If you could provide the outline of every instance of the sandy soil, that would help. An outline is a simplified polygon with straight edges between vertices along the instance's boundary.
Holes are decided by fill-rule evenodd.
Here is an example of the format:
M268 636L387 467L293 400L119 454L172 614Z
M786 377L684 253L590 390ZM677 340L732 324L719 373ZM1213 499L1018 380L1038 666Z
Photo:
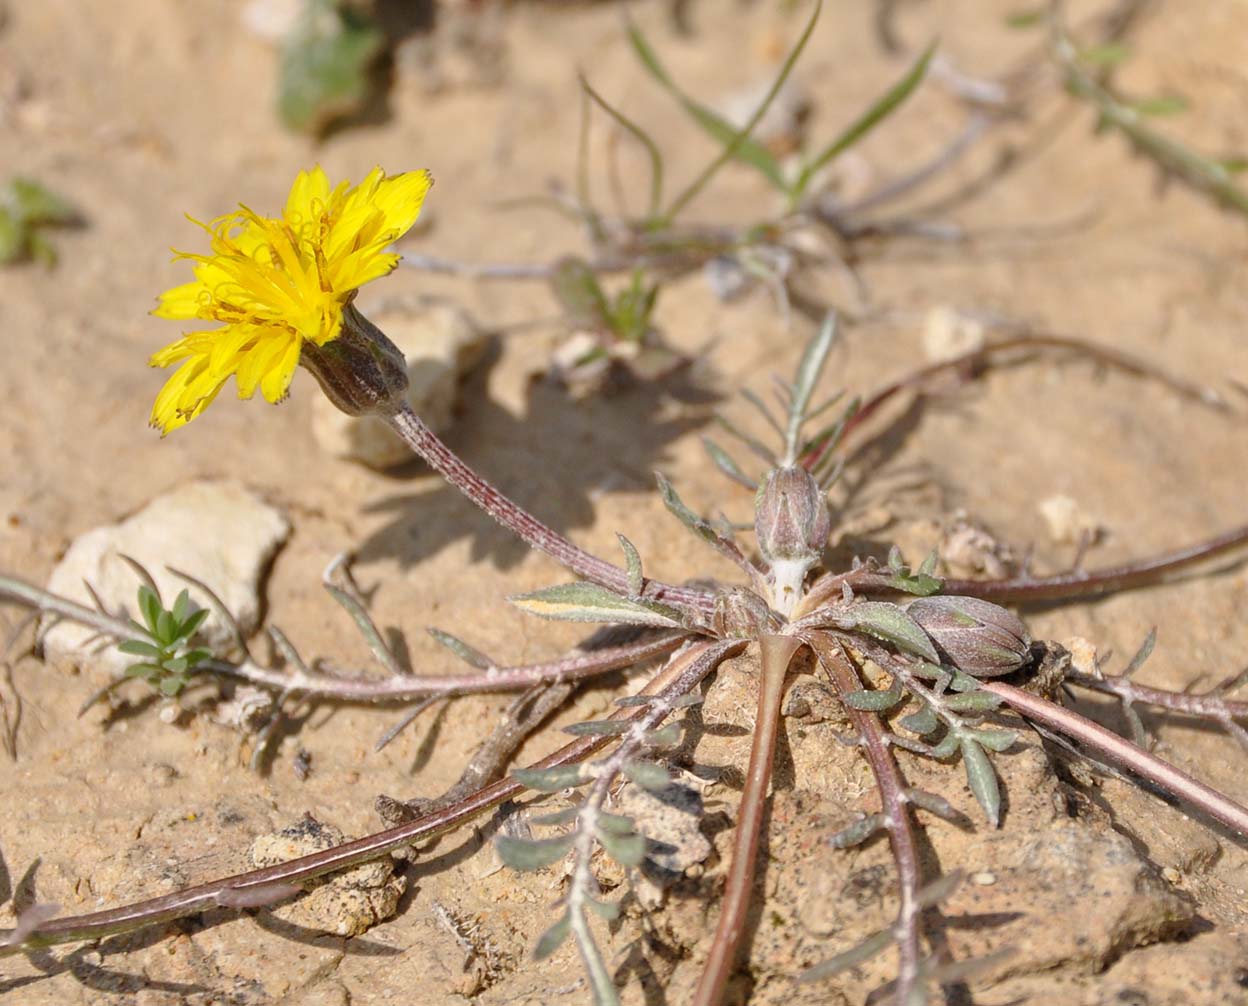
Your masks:
M297 168L320 161L335 178L427 166L435 176L428 229L411 248L464 261L534 261L579 248L576 230L540 211L499 212L496 201L533 193L574 166L577 66L656 132L674 177L688 177L709 153L706 141L643 79L608 5L517 5L505 15L500 66L446 54L450 87L431 97L416 74L398 75L385 118L317 144L282 132L272 115L273 51L240 28L241 4L124 0L106 4L7 2L0 37L0 177L28 173L63 191L86 211L87 227L57 237L62 265L1 272L0 567L41 583L71 539L194 477L237 476L285 509L295 528L268 581L268 617L308 652L363 666L367 650L317 584L334 553L355 549L380 622L405 628L415 667L441 673L450 660L420 629L435 623L516 662L560 653L578 633L520 617L500 597L562 579L419 469L384 476L320 456L307 428L313 381L301 374L286 405L222 400L192 426L162 442L144 423L162 377L143 364L174 333L147 313L157 292L183 278L166 249L197 240L183 213L209 218L242 201L276 209ZM920 361L922 318L937 304L991 312L1140 354L1201 382L1246 381L1243 221L1157 174L1115 138L1092 135L1093 115L1054 94L1036 118L998 129L928 196L951 194L1013 148L1017 165L939 215L972 234L964 243L896 241L869 248L860 269L881 318L851 329L835 361L835 380L862 391ZM26 659L11 672L23 709L16 761L1 761L0 839L5 895L32 869L38 897L81 912L241 869L252 838L310 813L352 835L375 829L374 796L441 793L505 705L502 699L463 699L377 756L370 748L395 711L319 708L298 733L313 770L300 782L287 749L266 778L247 771L247 741L201 715L168 727L146 706L74 716L102 677ZM1245 1002L1248 855L1241 840L1208 835L1165 804L1112 779L1075 791L1056 781L1032 740L999 761L1010 804L1002 833L931 826L932 861L1002 877L1039 862L1016 886L975 888L948 906L948 939L960 956L1012 944L1018 963L994 966L975 1002ZM959 506L1049 570L1069 560L1070 548L1051 542L1036 504L1056 492L1072 496L1107 529L1088 565L1112 562L1196 540L1244 520L1243 427L1146 382L1080 365L1039 364L994 374L950 409L929 408L885 437L854 510L878 518L849 543L865 549L896 538L915 556L939 539L938 523ZM561 884L553 873L518 879L500 868L478 831L464 830L419 857L397 918L352 941L300 931L266 918L215 917L87 949L58 950L0 966L0 998L16 1003L457 1003L581 1003L588 995L571 945L539 967L526 958ZM750 501L720 480L698 445L715 399L795 361L810 324L785 325L764 291L724 306L695 275L663 292L658 320L675 346L709 350L693 372L699 395L643 387L582 404L531 378L554 344L550 328L504 337L490 366L471 380L452 442L474 465L579 542L606 555L625 531L663 579L730 575L670 520L648 488L651 469L664 468L693 507L745 518ZM871 801L866 775L832 720L790 724L748 983L753 1002L860 1002L892 962L833 984L795 989L790 977L887 919L892 901L886 849L833 853L820 839ZM720 675L691 761L724 771L710 793L717 854L649 920L632 912L604 939L631 1003L684 1003L705 944L748 738L751 662L744 657ZM1210 683L1243 667L1248 577L1238 569L1102 601L1028 612L1037 637L1085 637L1123 656L1155 625L1160 641L1143 677L1168 688ZM1194 4L1159 2L1133 35L1123 85L1139 92L1180 91L1193 110L1163 125L1204 150L1245 151L1247 6L1231 0ZM658 3L639 11L675 73L709 97L758 81L800 25L785 3L693 4L694 38L675 37ZM881 53L868 4L830 4L798 75L815 100L812 135L828 135L899 74L902 63ZM938 0L903 6L898 25L913 47L934 36L965 72L990 76L1011 66L1034 41L1002 26L1009 3ZM932 85L863 147L857 166L878 180L941 148L963 119L950 95ZM457 298L495 327L553 314L541 287L434 280L402 269L376 292L438 291ZM1248 800L1241 752L1220 733L1151 720L1162 754L1240 800ZM733 221L769 197L755 175L731 170L693 210L700 220ZM904 759L907 773L973 811L961 774ZM469 961L437 905L493 946L490 969ZM842 276L826 269L805 280L810 295L848 303ZM581 696L561 718L582 720L608 708L610 691ZM1139 891L1173 924L1126 926ZM1076 822L1069 845L1026 844ZM533 741L525 759L558 743L550 733ZM629 184L642 165L624 150Z

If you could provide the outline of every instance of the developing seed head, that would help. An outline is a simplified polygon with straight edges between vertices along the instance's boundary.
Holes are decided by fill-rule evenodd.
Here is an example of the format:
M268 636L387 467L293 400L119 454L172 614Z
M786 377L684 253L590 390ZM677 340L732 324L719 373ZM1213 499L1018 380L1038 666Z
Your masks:
M756 515L755 530L761 553L769 562L808 559L812 562L818 557L827 541L831 528L831 520L823 492L809 472L801 466L787 466L769 472L760 485L756 499Z
M1026 628L1014 614L999 606L975 597L938 595L915 600L905 611L926 632L943 658L952 666L974 677L991 677L1013 672L1029 661L1031 640Z
M341 331L337 338L320 346L310 342L304 344L299 363L314 375L325 394L336 407L353 417L371 414L392 415L403 406L408 385L406 362L399 348L351 304L343 310Z
M770 569L774 608L786 616L792 611L800 595L806 573L818 559L830 533L831 521L825 497L817 482L804 467L787 466L769 471L760 484L756 500L755 531L760 550Z

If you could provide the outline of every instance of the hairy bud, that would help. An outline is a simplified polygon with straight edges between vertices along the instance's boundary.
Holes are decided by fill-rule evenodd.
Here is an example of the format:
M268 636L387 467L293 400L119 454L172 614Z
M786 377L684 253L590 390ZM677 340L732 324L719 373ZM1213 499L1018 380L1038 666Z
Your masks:
M394 414L404 404L408 383L406 361L399 348L351 304L344 309L341 330L337 337L319 346L309 340L304 342L299 363L314 375L325 394L336 407L350 416L376 414L384 416Z
M931 638L937 650L950 665L972 676L989 677L1006 674L1016 670L1029 660L1031 640L1026 628L1016 616L1004 608L975 597L950 595L937 595L916 600L905 611Z
M777 611L786 616L792 612L801 594L805 576L822 551L831 529L831 520L824 494L808 471L800 466L787 466L769 471L760 484L755 503L756 510L755 531L761 553L769 565L773 604Z
M761 552L768 561L806 560L811 561L819 555L826 543L831 530L831 519L823 492L811 474L801 466L789 466L770 471L760 485L756 501L755 531Z

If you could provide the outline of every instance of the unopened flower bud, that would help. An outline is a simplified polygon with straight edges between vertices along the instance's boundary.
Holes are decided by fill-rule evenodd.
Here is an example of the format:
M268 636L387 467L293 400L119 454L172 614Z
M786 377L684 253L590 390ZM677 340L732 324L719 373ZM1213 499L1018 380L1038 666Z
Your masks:
M340 332L335 338L320 346L308 339L303 345L299 362L314 375L326 396L337 408L351 416L377 414L383 416L394 414L403 406L408 386L406 361L399 348L351 304L344 309Z
M771 470L760 485L756 501L755 531L760 550L768 562L797 560L812 564L826 544L831 530L831 519L824 495L817 482L805 468L797 465Z
M1004 608L975 597L938 595L915 600L905 611L928 635L943 658L953 667L974 677L992 677L1015 671L1030 660L1031 640L1026 628L1016 616Z

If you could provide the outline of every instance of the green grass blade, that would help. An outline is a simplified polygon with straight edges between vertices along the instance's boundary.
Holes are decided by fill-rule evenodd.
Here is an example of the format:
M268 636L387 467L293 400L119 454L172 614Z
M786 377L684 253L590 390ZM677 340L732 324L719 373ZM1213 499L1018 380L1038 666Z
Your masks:
M651 167L650 192L647 215L650 219L658 215L661 204L663 177L663 162L662 155L656 143L642 128L611 105L590 85L583 74L578 74L579 83L586 95L644 147L649 158Z
M716 113L684 93L666 71L653 49L630 16L625 13L628 36L641 62L655 80L669 92L704 130L721 145L720 153L673 202L662 218L668 222L695 197L724 164L735 158L759 170L778 190L787 192L789 188L779 164L764 146L751 138L751 134L778 94L810 37L821 10L823 0L817 0L814 10L797 43L786 59L763 100L743 127L738 130Z
M857 143L899 107L917 87L924 77L937 44L932 42L903 78L895 84L862 115L852 123L830 144L802 169L792 191L792 198L795 203L801 198L814 175L834 159Z

